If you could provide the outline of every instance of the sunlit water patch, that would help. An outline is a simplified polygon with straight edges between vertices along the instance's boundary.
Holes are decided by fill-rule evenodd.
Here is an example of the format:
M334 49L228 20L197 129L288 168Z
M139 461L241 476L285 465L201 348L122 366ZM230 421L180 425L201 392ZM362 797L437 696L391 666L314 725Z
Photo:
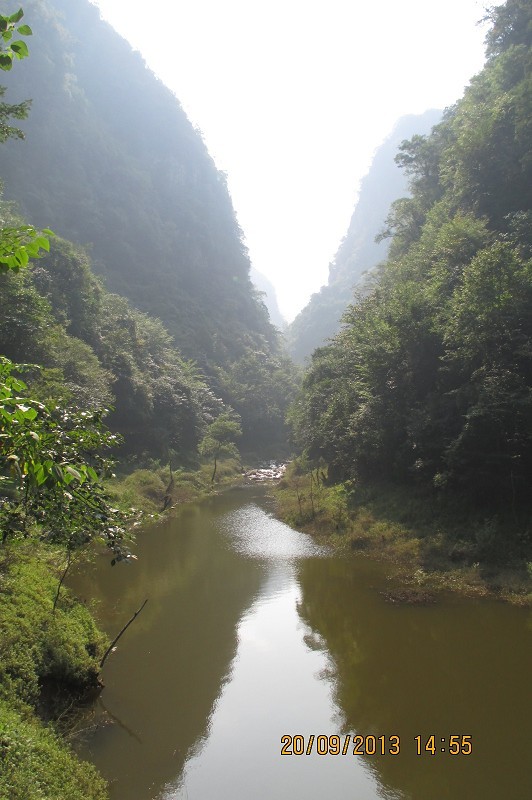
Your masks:
M314 751L308 756L280 756L281 738L284 734L301 734L307 742L314 732L328 736L338 732L339 721L331 690L329 658L316 637L309 636L309 629L301 621L297 611L300 595L292 566L280 563L274 567L262 592L240 622L238 630L238 647L230 677L212 711L206 737L197 743L178 780L169 784L160 796L161 800L204 800L213 796L218 800L232 800L251 797L255 800L294 800L298 798L317 800L329 796L340 799L374 800L379 796L373 776L360 760L343 756L323 758Z
M279 559L283 560L298 559L327 555L327 549L314 544L310 537L306 534L296 531L267 512L256 504L251 502L226 514L219 523L219 527L229 539L233 548L242 555L254 558L273 560Z

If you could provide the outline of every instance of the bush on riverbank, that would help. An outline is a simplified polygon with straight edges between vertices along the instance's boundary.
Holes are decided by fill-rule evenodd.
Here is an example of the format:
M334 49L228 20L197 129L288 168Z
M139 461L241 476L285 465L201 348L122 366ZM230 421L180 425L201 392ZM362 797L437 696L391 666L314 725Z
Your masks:
M60 571L64 565L64 553L58 549L17 542L3 547L0 553L0 577L2 590L0 596L0 696L18 700L35 706L39 701L43 688L57 686L70 695L84 695L98 686L98 662L103 652L105 637L98 629L88 610L71 596L63 586L54 612L53 606L57 591Z
M366 487L349 482L328 486L323 469L311 470L303 463L294 462L275 490L279 516L290 525L311 534L339 551L361 553L393 564L393 573L407 585L432 589L449 589L467 594L484 595L492 594L519 605L532 605L532 566L526 552L526 531L506 520L473 518L463 509L450 510L438 507L429 496L388 485ZM494 545L502 540L507 543L503 552ZM504 538L497 534L502 527L507 528Z
M51 721L45 725L37 715L50 720L56 719L73 702L98 689L98 666L106 641L87 609L62 588L54 611L59 578L64 560L64 552L34 543L14 542L0 548L0 798L7 800L80 800L101 800L106 797L105 784L93 767L78 760L54 730Z

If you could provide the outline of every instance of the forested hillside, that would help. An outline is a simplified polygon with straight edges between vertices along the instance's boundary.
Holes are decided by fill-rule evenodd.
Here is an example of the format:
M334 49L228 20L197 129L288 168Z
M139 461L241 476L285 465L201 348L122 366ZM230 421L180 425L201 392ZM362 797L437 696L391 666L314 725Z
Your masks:
M0 168L6 200L16 200L23 216L33 224L52 228L57 234L88 249L94 270L103 278L106 289L128 298L132 308L114 299L102 313L109 326L108 342L116 338L111 331L113 317L122 317L121 332L135 344L134 328L151 327L152 340L156 338L175 368L180 359L192 359L206 377L211 390L242 417L243 447L258 450L282 441L284 412L291 383L289 366L280 349L278 336L249 277L250 264L223 175L217 170L199 134L190 123L175 96L147 69L141 57L106 23L88 0L29 0L24 6L25 19L32 28L31 56L3 78L12 104L31 97L31 114L21 124L26 140L10 140L0 150ZM150 366L159 363L153 352L149 360L127 368L138 384L135 391L147 400L163 431L168 419L183 415L182 405L175 414L172 405L187 383L186 379L175 397L169 389L163 402L165 413L155 410L157 402L143 384L148 381L157 395L164 394L162 379ZM112 384L117 407L115 422L137 429L143 418L142 404L120 379ZM80 338L95 350L104 371L110 368L96 333L95 318ZM55 316L57 293L44 282L34 290L44 292ZM42 267L51 275L54 258L64 258L58 249ZM75 330L77 311L88 316L79 302L69 321ZM154 322L138 311L161 320L170 337ZM86 261L84 254L72 262Z
M473 78L464 95L428 136L415 136L401 146L397 161L410 178L411 197L395 202L388 220L391 247L373 290L350 306L344 318L344 328L329 345L315 352L294 417L299 442L314 462L327 461L331 479L357 478L360 483L387 480L418 487L454 507L467 505L491 521L483 533L485 550L500 547L499 524L504 517L512 523L516 549L530 543L529 513L532 472L532 209L532 5L530 0L512 0L490 11L492 27L487 37L487 62L482 72Z
M388 242L384 240L375 241L382 228L391 203L407 192L407 180L393 160L401 142L415 134L425 135L441 118L441 112L432 110L418 116L410 115L399 120L391 134L377 150L368 173L362 180L358 197L347 232L329 269L328 283L312 296L307 306L301 311L288 328L286 336L289 352L296 363L303 364L316 348L322 345L340 329L342 315L353 298L354 287L362 281L369 278L368 272L387 256Z

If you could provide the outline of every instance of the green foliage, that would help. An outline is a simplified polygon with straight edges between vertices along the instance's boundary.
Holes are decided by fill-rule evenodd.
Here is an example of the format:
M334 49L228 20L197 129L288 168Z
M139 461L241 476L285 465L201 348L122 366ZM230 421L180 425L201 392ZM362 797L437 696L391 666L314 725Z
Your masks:
M45 798L105 798L104 785L93 768L79 762L51 728L46 728L34 717L30 707L39 703L43 691L50 699L56 690L62 693L62 709L72 698L94 690L97 685L98 664L106 644L105 637L98 631L88 610L64 591L54 613L53 607L57 586L56 574L62 562L61 553L47 546L33 544L13 543L0 548L0 755L0 797L8 799Z
M64 742L49 728L44 727L27 713L22 714L0 701L0 797L11 800L77 800L105 800L108 796L105 783L92 765L78 760Z
M277 457L284 446L287 435L285 420L288 405L295 395L296 385L296 373L289 359L279 354L272 354L265 341L259 350L249 346L241 357L219 372L220 391L227 403L237 411L242 425L242 448Z
M0 519L4 543L9 537L30 535L34 526L38 526L40 536L51 542L61 542L71 550L97 535L102 536L117 558L122 558L124 528L119 513L110 506L109 499L102 487L101 478L109 468L103 452L116 444L116 436L105 429L101 423L102 412L90 412L56 406L50 408L32 397L25 383L15 376L25 368L2 357L0 361L0 439L2 446L0 457Z
M25 58L28 54L28 48L24 41L19 39L13 40L13 36L17 33L23 36L28 36L32 34L31 28L27 25L16 26L23 16L23 11L20 9L10 16L0 15L0 69L7 71L11 70L14 60ZM21 130L8 124L12 118L19 119L26 119L31 101L24 101L17 104L10 104L0 101L0 142L4 142L10 138L24 139L24 135ZM5 95L5 87L0 86L0 99ZM5 265L0 258L0 271ZM18 263L15 258L15 266Z
M437 501L426 486L413 487L383 481L367 484L351 481L333 484L329 481L317 483L317 471L304 459L297 458L290 466L285 477L274 489L277 511L284 521L317 537L319 542L339 553L361 553L386 562L389 578L396 577L402 586L395 598L401 602L414 602L423 598L423 594L416 596L417 588L454 591L473 596L493 594L517 605L529 606L532 598L529 563L515 540L515 526L512 520L486 516L481 509L472 517L470 506L454 504L450 507Z
M284 418L289 369L281 353L279 339L249 279L249 259L222 172L218 172L203 143L173 95L102 19L97 8L84 0L26 0L25 9L38 35L23 69L5 75L10 91L35 98L27 124L24 147L8 141L0 153L0 167L7 195L16 200L36 226L53 221L54 228L73 241L91 244L91 261L111 291L127 296L138 312L107 296L81 265L89 259L71 245L54 241L50 253L38 263L33 285L49 302L54 316L67 332L90 346L111 378L115 410L109 422L123 433L128 455L136 450L167 461L170 454L184 463L192 458L203 435L203 427L220 399L241 414L246 449L280 448L285 437ZM181 362L195 361L202 380L192 382ZM254 366L256 374L240 375L241 359ZM44 365L61 369L59 358ZM157 323L167 340L153 328Z
M98 630L88 610L76 601L64 590L54 612L53 606L57 588L57 575L63 564L60 550L33 543L31 547L26 544L15 542L0 548L0 575L2 583L0 625L0 695L12 703L35 705L44 686L61 687L63 691L79 695L97 686L98 671L98 658L105 648L105 638Z
M25 101L18 104L10 104L2 101L0 104L0 142L5 142L8 138L19 139L24 139L24 134L22 130L9 124L12 118L17 119L26 119L30 105L30 101ZM0 85L0 98L3 98L6 92L6 88Z
M183 357L161 322L132 308L125 299L107 292L93 274L87 253L56 236L47 254L30 269L0 276L0 350L13 361L36 361L46 368L32 382L32 388L41 400L75 404L88 409L113 406L108 422L124 439L123 453L149 456L192 466L206 425L224 409L221 396L241 411L244 447L277 455L286 436L284 416L295 385L293 367L280 353L273 353L265 339L257 350L249 337L242 339L243 356L216 371L216 377L210 379L215 393L196 363ZM17 222L8 205L3 204L4 218Z
M10 16L0 15L0 36L2 40L0 47L0 69L7 71L11 70L14 59L23 59L29 55L27 44L23 40L17 39L13 40L14 35L17 33L22 36L27 36L32 35L32 29L26 24L16 26L25 14L21 8Z
M108 488L115 503L126 512L154 516L169 506L174 507L200 499L212 491L212 469L209 464L200 465L197 469L187 470L180 468L170 473L168 467L160 466L156 463L152 463L149 468L135 469L123 477L118 476L109 484ZM217 462L216 478L218 483L234 484L236 478L241 479L242 467L239 459L230 457Z
M122 453L151 456L182 463L193 462L204 425L223 409L223 403L209 388L196 364L182 358L170 336L159 321L135 310L122 298L108 293L94 276L86 253L63 240L55 238L49 252L30 270L0 275L0 351L16 362L38 362L45 368L30 376L33 395L43 402L77 406L89 411L112 406L109 423L126 440Z
M212 457L214 460L214 468L211 479L211 483L215 479L218 459L225 457L238 457L238 450L235 442L242 436L242 430L239 418L232 412L228 411L221 414L208 426L206 433L200 445L200 454L206 457Z
M48 237L54 235L52 231L45 229L39 232L32 226L25 225L15 228L5 227L0 230L0 273L10 270L17 272L28 265L30 259L39 258L42 250L49 251L50 247Z
M394 234L388 259L374 285L347 310L343 329L328 346L316 351L291 417L297 440L312 462L327 461L331 480L354 478L361 482L389 481L422 489L439 502L470 506L474 516L481 508L491 520L501 517L503 523L470 528L470 534L485 558L525 552L530 546L528 519L532 473L532 273L530 228L532 172L530 85L531 4L513 0L491 12L499 27L489 39L490 61L429 137L417 136L402 145L398 160L411 176L412 197L395 204L389 221Z
M31 259L37 259L43 256L43 252L48 252L50 248L49 238L55 235L50 229L39 230L30 225L20 224L16 226L10 225L5 225L5 218L11 217L11 210L3 203L3 217L0 230L0 275L7 272L18 273L21 268L27 267ZM4 104L0 104L0 141L2 141L2 121Z
M100 452L117 440L101 426L101 410L95 413L41 402L18 376L25 368L0 355L0 528L2 532L0 563L0 796L8 798L92 798L102 800L106 796L104 783L91 766L80 763L50 730L44 729L31 714L27 704L36 705L44 691L81 695L98 687L98 653L104 642L87 610L64 595L60 603L59 592L66 569L58 585L49 564L49 550L33 542L32 557L26 555L17 539L38 536L42 540L67 546L69 567L73 549L101 534L118 560L123 558L121 517L110 505L96 470L103 472L108 467ZM41 346L41 335L49 318L49 306L18 272L49 249L50 230L38 231L34 226L6 224L3 218L0 238L0 278L8 291L2 294L1 328L5 339L15 348L32 347L33 352L54 350L54 346ZM23 15L22 9L8 17L0 14L0 69L11 70L13 59L28 56L27 44L13 38L15 32L26 37L32 33L28 25L17 26ZM24 138L21 131L7 124L11 117L26 118L29 103L14 105L0 104L0 142L10 138ZM72 354L73 341L56 325L55 352L59 351L58 342ZM76 355L92 357L94 374L96 357L80 341ZM23 307L11 302L14 295L24 300ZM21 343L17 328L23 332Z
M493 58L512 47L523 45L530 47L532 36L531 13L529 0L508 0L504 4L490 8L486 17L491 21L492 26L486 38L488 57Z
M162 474L163 470L158 468L142 468L135 470L124 477L113 480L112 484L109 489L118 504L124 509L128 508L145 513L159 513L163 507L169 477Z
M228 412L222 414L209 425L201 447L202 454L207 454L211 455L217 452L219 456L226 447L234 452L234 446L235 442L242 434L240 422L235 414Z

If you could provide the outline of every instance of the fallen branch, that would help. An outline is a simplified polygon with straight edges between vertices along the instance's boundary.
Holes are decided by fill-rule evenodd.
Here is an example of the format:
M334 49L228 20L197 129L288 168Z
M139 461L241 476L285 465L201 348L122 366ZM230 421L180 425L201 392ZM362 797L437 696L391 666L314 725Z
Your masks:
M72 550L69 542L67 554L67 562L64 570L58 584L54 600L53 607L53 614L55 614L56 608L59 598L61 588L66 577L66 576L71 564Z
M138 609L126 624L120 631L110 645L101 660L99 666L101 670L108 656L112 651L118 641L125 632L129 626L141 612L148 601L148 599L146 599L139 609Z

